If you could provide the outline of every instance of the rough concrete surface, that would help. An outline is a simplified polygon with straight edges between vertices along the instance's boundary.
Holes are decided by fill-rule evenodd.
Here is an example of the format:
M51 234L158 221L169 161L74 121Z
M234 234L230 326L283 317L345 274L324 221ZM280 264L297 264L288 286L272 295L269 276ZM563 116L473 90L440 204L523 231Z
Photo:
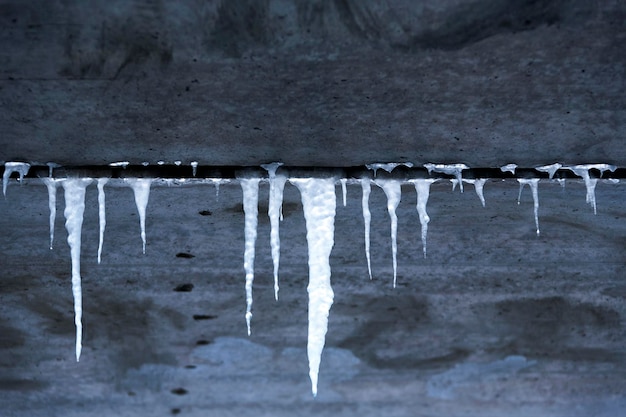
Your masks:
M130 188L107 186L107 227L102 263L97 265L98 219L96 185L88 187L82 249L84 347L80 362L75 362L70 260L63 220L63 195L58 195L55 247L49 251L47 190L36 178L19 185L12 179L0 207L0 416L71 416L492 416L609 417L626 415L626 318L624 184L597 183L598 215L585 201L585 186L579 181L539 182L541 236L535 234L531 195L527 188L517 206L518 181L488 181L484 209L468 183L462 195L443 180L431 186L427 258L423 258L414 188L405 184L398 212L398 287L393 290L389 222L384 191L374 186L371 197L373 281L368 279L364 250L360 186L349 183L347 207L342 207L339 187L331 268L335 295L321 367L318 397L311 396L306 353L308 268L305 224L298 190L288 184L283 208L280 300L274 301L266 183L261 184L252 334L246 336L241 187L235 182L221 186L218 200L212 186L153 186L148 207L146 255L142 255L136 207ZM204 165L254 165L274 161L303 166L349 166L375 162L463 162L473 167L495 167L512 162L528 167L555 162L572 163L603 162L624 166L626 5L620 0L448 0L415 2L404 0L89 1L1 0L0 9L0 161L103 165L112 162L198 161Z

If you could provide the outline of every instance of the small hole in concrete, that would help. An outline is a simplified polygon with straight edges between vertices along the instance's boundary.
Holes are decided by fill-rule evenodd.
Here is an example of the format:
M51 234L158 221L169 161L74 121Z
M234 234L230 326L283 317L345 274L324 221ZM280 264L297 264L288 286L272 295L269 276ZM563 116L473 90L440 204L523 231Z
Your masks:
M189 253L183 252L179 252L181 253L177 253L176 256L178 258L184 258L188 259L193 258L196 256Z
M176 395L185 395L189 392L186 389L182 388L174 388L176 389L172 389L171 392Z
M209 210L201 210L203 211L199 211L199 214L203 216L208 216L212 215L212 212Z
M175 287L174 290L174 291L179 292L190 292L193 290L194 286L193 284L189 283L184 283L186 284L181 284Z
M186 365L185 368L188 369L194 369L197 367L194 365Z
M175 415L179 414L182 411L178 408L173 408L171 411L172 414Z
M198 345L207 345L212 343L211 341L207 340L199 340L195 343Z
M196 320L210 320L215 319L219 316L215 315L210 315L196 314L198 315L193 315L193 319Z

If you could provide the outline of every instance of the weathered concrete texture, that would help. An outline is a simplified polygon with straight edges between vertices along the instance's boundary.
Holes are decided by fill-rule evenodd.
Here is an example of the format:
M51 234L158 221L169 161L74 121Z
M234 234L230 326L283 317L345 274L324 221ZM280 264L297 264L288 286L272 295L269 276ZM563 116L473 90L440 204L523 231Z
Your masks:
M74 360L74 332L69 254L62 218L57 218L55 250L48 250L48 214L46 189L32 180L20 188L12 181L6 200L0 201L0 400L4 416L133 416L156 415L229 416L352 415L375 416L619 416L626 406L626 326L626 290L622 272L625 266L624 185L600 183L597 188L598 214L594 217L581 182L568 182L564 191L557 183L540 182L540 238L535 235L530 194L526 192L517 206L517 181L491 181L484 186L487 205L484 209L469 185L465 193L451 192L448 181L433 184L429 206L428 258L423 259L413 187L404 187L399 209L398 288L393 289L388 217L384 192L376 186L371 193L373 281L368 280L363 244L360 186L348 185L348 207L342 207L339 186L334 250L331 256L335 302L330 312L329 332L321 366L318 398L311 397L306 354L307 298L306 232L297 188L287 185L281 230L280 300L274 300L267 208L268 184L261 184L252 337L246 337L241 189L238 184L222 185L218 201L212 186L153 187L148 209L147 254L142 256L136 210L130 188L106 187L108 208L102 265L97 265L97 192L94 184L87 189L82 258L84 347L80 363Z
M521 164L609 162L621 165L626 158L624 142L626 7L622 1L555 0L511 2L500 0L422 2L330 1L247 1L231 2L175 2L142 1L94 2L7 1L2 4L0 89L2 138L0 160L53 161L64 164L99 164L115 161L197 160L204 164L255 165L277 159L291 165L357 165L375 161L464 162L472 166L495 166L511 162Z

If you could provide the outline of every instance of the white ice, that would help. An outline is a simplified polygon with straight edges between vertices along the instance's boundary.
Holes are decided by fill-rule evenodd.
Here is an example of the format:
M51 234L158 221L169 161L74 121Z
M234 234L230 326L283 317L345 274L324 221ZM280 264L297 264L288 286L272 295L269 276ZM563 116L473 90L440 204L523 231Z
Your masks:
M49 224L50 246L50 250L54 249L53 248L54 234L54 227L56 216L56 202L57 186L60 181L50 178L44 178L43 181L47 188L49 200Z
M515 174L515 171L517 167L517 165L512 163L500 167L500 170L503 172L509 172L513 174Z
M470 183L468 184L473 184L477 195L480 200L483 207L486 205L484 195L483 188L484 190L484 184L486 183L487 179L463 179L463 182Z
M346 207L347 201L346 203L347 195L347 179L343 178L339 180L340 181L342 189L343 206Z
M534 168L538 171L543 172L547 172L549 175L549 179L553 179L554 175L555 175L556 171L562 167L562 164L558 163L554 163L549 165L541 166Z
M258 206L259 178L248 178L240 180L243 193L243 207L245 215L245 224L244 229L245 241L244 260L246 301L246 313L245 315L248 335L252 334L250 324L252 315L251 311L253 302L252 289L254 277L255 246L257 235L258 213Z
M421 238L423 246L423 254L426 258L427 244L427 238L428 224L430 219L427 213L426 208L429 197L430 187L432 183L438 181L435 179L415 179L409 181L415 185L417 196L417 202L416 207L419 215L421 227Z
M391 221L392 259L393 257L393 287L396 288L397 272L397 218L396 211L401 199L401 181L397 180L376 180L375 183L383 189L387 197L387 207Z
M190 164L192 168L192 175L195 177L197 173L198 162L196 161L192 161Z
M371 213L369 207L369 199L371 191L371 180L368 178L364 178L361 180L362 192L362 208L364 224L364 230L365 248L369 277L371 281L372 278L371 266L370 251L370 235Z
M454 175L459 184L461 193L463 191L462 170L470 168L466 165L461 163L453 164L438 164L428 163L423 165L427 169L429 174L434 171L435 172L443 173L447 175Z
M328 318L330 309L333 303L334 294L331 285L331 272L329 259L334 243L334 221L336 210L335 179L294 179L290 181L300 189L307 231L309 275L309 284L307 290L309 295L308 318L309 322L307 351L309 362L309 373L312 385L312 395L317 396L318 374L328 326Z
M280 245L279 224L282 219L282 207L284 187L287 179L284 175L276 175L277 168L283 163L274 163L261 165L261 166L268 171L270 185L268 214L270 221L271 228L270 235L270 241L274 273L274 284L275 300L278 300L279 284L278 274L280 259Z
M140 220L140 225L142 244L142 251L145 255L146 243L146 230L145 226L146 210L149 198L152 179L144 178L129 178L124 181L133 189L134 197Z
M6 191L8 183L10 177L13 172L19 172L19 180L22 181L24 176L27 175L30 168L30 164L22 162L6 162L3 177L3 193L6 198Z
M104 185L108 182L108 178L99 178L97 184L98 193L99 215L99 241L97 257L98 264L102 263L101 262L101 257L103 245L103 240L106 223L105 198Z
M367 168L374 171L374 175L375 177L378 169L382 169L389 173L390 173L398 166L405 166L409 168L414 167L413 163L409 162L406 162L402 163L378 163L366 164L366 168Z
M67 241L70 247L71 254L72 274L72 289L74 300L75 321L76 329L76 344L75 348L76 356L76 360L79 361L82 348L82 297L80 267L81 241L82 226L85 203L85 192L86 188L93 180L84 177L83 179L67 179L61 182L64 188L65 204L64 215L66 219L65 225L68 233Z
M129 164L129 162L127 161L122 161L118 162L114 162L109 164L109 166L114 167L121 167L126 168Z
M596 169L601 172L601 176L606 170L613 172L616 170L616 166L607 164L587 164L583 165L567 166L563 168L569 169L584 180L586 188L586 202L592 205L595 214L597 214L595 193L595 189L598 179L590 177L589 172L590 169Z
M182 163L183 162L179 160L175 160L177 161L174 161L174 165L176 166L180 166Z
M533 200L534 206L534 216L536 228L536 233L539 237L540 233L538 218L539 199L538 198L538 185L539 181L538 177L533 179L517 179L520 184L520 187L518 197L518 206L520 203L521 195L524 185L528 184L531 189L532 193Z

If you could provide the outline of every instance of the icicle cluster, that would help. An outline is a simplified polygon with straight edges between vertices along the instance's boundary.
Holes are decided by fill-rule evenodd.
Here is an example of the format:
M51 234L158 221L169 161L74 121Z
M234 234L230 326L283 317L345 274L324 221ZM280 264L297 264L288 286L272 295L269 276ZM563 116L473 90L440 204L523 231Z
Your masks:
M280 228L284 188L288 180L300 190L306 225L308 249L309 283L307 289L309 298L307 355L313 395L317 395L318 379L322 353L328 328L328 317L334 298L331 282L330 256L334 243L334 225L336 209L335 187L338 180L342 189L342 203L346 206L347 178L290 178L278 172L282 163L261 165L268 173L270 189L268 211L271 226L270 241L273 265L274 297L279 300ZM378 168L390 173L398 166L412 167L412 163L374 163L366 166L373 171L373 179L365 176L359 180L362 190L362 207L365 251L369 278L372 279L370 248L370 230L371 216L369 205L372 183L381 188L387 199L387 208L390 219L390 234L392 246L393 286L397 284L397 232L398 218L396 212L402 197L401 188L403 183L413 184L417 195L416 206L421 228L422 253L426 257L428 225L430 221L427 209L431 185L438 180L431 178L404 180L375 177ZM57 164L50 164L50 177L41 179L47 188L49 204L50 250L53 246L58 185L64 188L65 208L64 213L71 258L76 334L75 354L78 362L82 348L82 295L80 265L82 228L86 189L94 180L90 178L52 179L52 172ZM251 334L255 253L258 219L259 178L240 178L245 216L244 237L244 258L247 334ZM586 200L596 212L595 188L599 179L591 177L590 170L615 171L616 166L605 164L594 164L567 166L555 163L536 167L536 171L548 173L550 181L560 169L570 170L583 179L587 191ZM146 250L146 210L153 180L145 178L127 178L122 182L132 189L139 217L143 254ZM426 170L455 176L451 180L454 190L457 184L463 192L463 183L473 184L482 205L486 204L483 190L487 178L462 178L462 171L469 168L464 164L424 164ZM97 261L101 261L106 224L105 187L109 182L109 178L98 178L97 182L99 215L99 239ZM538 188L539 178L518 178L519 185L518 204L520 204L523 187L528 184L532 192L536 235L540 234L538 210L539 206ZM11 174L17 172L21 181L30 169L30 165L22 162L6 162L3 178L3 192L5 196ZM501 171L515 174L516 164L500 166ZM109 166L126 168L129 162L113 162ZM193 177L197 174L198 162L191 162ZM215 185L218 199L220 179L211 179ZM181 165L182 161L174 161L175 165ZM559 183L564 184L564 179L558 178Z

